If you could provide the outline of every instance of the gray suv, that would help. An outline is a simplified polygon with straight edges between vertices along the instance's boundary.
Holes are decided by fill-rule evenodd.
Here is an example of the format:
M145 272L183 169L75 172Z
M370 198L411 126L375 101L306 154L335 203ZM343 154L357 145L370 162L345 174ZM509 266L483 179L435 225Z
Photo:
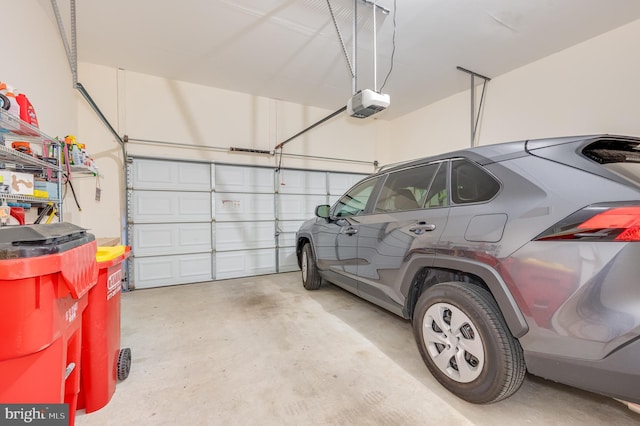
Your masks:
M297 254L305 289L317 290L324 279L411 321L418 349L429 370L442 385L461 398L474 403L491 403L508 397L521 387L525 372L636 404L640 401L640 138L601 135L523 141L477 147L396 165L363 179L332 205L317 206L316 218L306 221L297 232Z

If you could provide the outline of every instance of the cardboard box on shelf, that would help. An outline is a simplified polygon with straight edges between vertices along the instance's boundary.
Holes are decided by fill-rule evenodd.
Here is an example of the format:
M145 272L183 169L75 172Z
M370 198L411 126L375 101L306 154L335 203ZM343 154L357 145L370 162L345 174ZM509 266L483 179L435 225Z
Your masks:
M23 173L5 170L1 170L0 173L3 185L8 185L9 190L9 194L27 195L32 196L34 189L34 174Z
M53 199L59 199L58 190L58 186L56 182L51 182L36 180L34 184L34 189L47 192L48 198Z

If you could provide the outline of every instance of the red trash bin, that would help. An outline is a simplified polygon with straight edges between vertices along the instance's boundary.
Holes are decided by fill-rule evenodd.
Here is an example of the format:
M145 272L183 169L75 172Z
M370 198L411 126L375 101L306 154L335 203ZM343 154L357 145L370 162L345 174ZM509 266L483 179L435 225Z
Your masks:
M65 403L69 406L70 425L74 424L76 406L79 389L81 358L82 315L87 305L89 289L97 282L96 243L94 237L83 229L69 223L57 223L0 228L0 343L0 402L22 404Z
M121 245L114 247L98 247L96 258L99 272L97 284L89 292L87 309L83 312L82 355L82 368L80 376L80 390L78 402L78 409L84 408L87 413L93 412L105 406L110 400L114 394L117 381L126 379L129 373L131 361L131 352L129 348L120 349L121 282L123 275L123 262L129 255L130 247Z

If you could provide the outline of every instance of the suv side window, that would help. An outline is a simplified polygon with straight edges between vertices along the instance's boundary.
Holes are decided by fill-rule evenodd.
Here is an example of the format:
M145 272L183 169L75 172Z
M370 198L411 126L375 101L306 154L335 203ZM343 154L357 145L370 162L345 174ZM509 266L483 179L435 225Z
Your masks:
M452 201L456 204L464 204L488 201L496 195L500 188L500 184L496 179L483 169L477 165L467 160L461 159L452 161L451 187L452 193Z
M437 172L426 198L425 208L446 207L449 205L447 190L447 163L442 163Z
M338 217L346 217L361 214L365 209L369 199L379 179L369 179L358 184L338 200L334 207L333 216Z
M437 163L415 167L390 173L386 180L376 204L374 212L379 213L414 210L422 208L428 193L430 185L437 170L440 164Z

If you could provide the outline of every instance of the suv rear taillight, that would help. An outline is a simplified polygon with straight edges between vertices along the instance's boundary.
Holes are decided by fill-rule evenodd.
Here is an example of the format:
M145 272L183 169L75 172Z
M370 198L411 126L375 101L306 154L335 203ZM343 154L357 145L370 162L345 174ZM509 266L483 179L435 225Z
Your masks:
M640 201L632 204L626 203L603 203L589 206L569 216L548 229L534 239L539 241L564 240L620 241L625 242L640 241Z

